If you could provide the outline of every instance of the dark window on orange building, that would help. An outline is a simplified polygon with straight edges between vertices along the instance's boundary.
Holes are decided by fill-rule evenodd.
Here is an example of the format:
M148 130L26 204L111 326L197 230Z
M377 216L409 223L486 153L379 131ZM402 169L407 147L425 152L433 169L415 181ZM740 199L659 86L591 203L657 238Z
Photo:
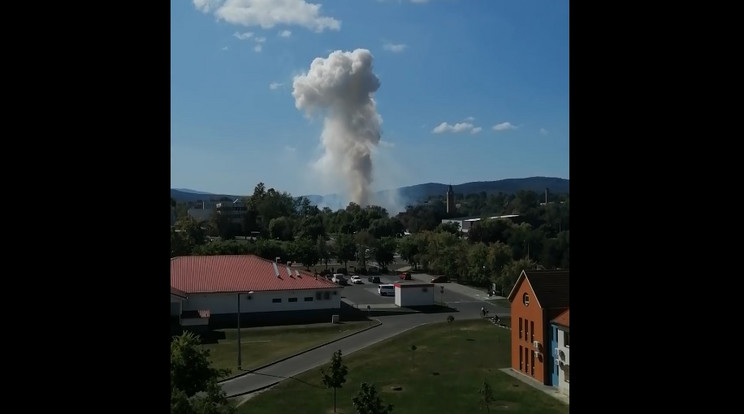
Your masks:
M529 333L529 327L526 319L525 318L525 322L524 326L525 330L525 334L524 338L527 342L528 341Z
M523 366L524 363L523 358L523 348L520 344L519 349L519 367L520 371L524 369Z
M525 347L524 350L525 363L525 367L524 371L525 373L529 372L529 357L528 353L530 352L529 348Z
M531 358L530 371L530 375L534 376L535 357L535 352L531 352Z
M534 326L534 321L531 321L530 324L531 338L530 340L531 342L534 341L534 333L535 335Z
M522 337L522 333L523 327L522 322L523 324L523 320L520 316L519 321L519 339L523 338ZM521 359L521 355L520 353L520 357Z

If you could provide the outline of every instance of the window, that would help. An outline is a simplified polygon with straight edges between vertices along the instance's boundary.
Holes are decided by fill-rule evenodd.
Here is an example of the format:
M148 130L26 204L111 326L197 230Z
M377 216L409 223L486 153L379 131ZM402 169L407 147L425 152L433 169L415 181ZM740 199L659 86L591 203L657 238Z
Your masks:
M422 287L422 292L427 292L427 288L425 286L423 289Z
M325 300L329 300L330 298L330 293L329 291L325 291L324 294L324 298Z
M519 367L520 371L523 370L523 363L524 365L523 356L523 348L520 344L519 349Z
M321 300L322 298L322 292L319 291L317 292L316 293L315 299L317 300Z
M569 332L565 331L563 331L564 346L567 347L569 347L570 343L569 342Z
M281 303L282 301L282 299L280 298L273 298L272 301L274 303Z
M531 337L530 341L534 341L535 330L534 329L534 321L531 321L530 324Z
M530 352L528 348L526 346L524 349L525 367L524 371L526 374L529 370L529 357L528 353Z
M288 302L297 302L297 298L288 298Z
M521 317L519 319L519 339L522 339L522 334L523 330L522 325L523 327L522 323L523 321ZM520 355L520 360L521 358L521 354ZM521 350L519 351L521 352Z
M304 301L306 302L310 302L313 301L313 297L311 296L309 297L304 297Z
M523 295L523 302L524 306L529 306L529 297L528 293L525 292Z
M535 358L535 353L533 352L531 352L531 356L530 371L530 375L533 376L534 376Z
M525 327L525 332L524 339L527 340L528 340L529 334L529 326L526 319L525 318L524 329Z
M334 296L338 294L338 292L334 290L333 293Z

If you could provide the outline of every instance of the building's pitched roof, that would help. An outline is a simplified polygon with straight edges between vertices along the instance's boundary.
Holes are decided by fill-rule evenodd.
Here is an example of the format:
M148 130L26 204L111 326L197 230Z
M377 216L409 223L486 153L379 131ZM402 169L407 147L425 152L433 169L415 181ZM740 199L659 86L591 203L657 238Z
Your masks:
M182 256L171 259L171 287L190 294L203 293L266 291L295 290L341 288L340 286L306 271L295 269L291 269L284 265L252 255L217 255L215 256ZM275 271L279 273L278 278Z
M561 313L551 321L552 323L568 328L569 326L569 309L567 309Z
M545 270L523 270L508 297L508 301L512 302L517 291L522 283L527 282L531 287L538 305L543 309L564 308L569 308L569 271Z
M182 291L171 286L171 288L170 290L172 295L175 295L180 297L185 298L187 297L186 293Z

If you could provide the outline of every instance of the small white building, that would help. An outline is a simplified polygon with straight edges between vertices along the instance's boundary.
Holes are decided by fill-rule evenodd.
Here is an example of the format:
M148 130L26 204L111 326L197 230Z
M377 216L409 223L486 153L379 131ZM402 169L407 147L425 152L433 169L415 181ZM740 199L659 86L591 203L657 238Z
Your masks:
M551 321L551 324L557 334L554 343L556 346L553 351L554 353L554 360L557 376L557 384L559 392L565 395L570 395L570 346L569 323L570 315L568 309Z
M400 307L413 306L430 306L434 305L434 299L435 285L432 283L421 283L413 282L411 283L395 283L395 304Z
M218 255L214 256L184 256L171 258L171 313L176 310L176 301L180 302L181 316L196 315L209 318L209 325L213 327L236 326L239 308L241 325L267 325L290 322L303 323L315 321L331 321L331 316L340 313L342 287L312 273L297 269L252 255Z

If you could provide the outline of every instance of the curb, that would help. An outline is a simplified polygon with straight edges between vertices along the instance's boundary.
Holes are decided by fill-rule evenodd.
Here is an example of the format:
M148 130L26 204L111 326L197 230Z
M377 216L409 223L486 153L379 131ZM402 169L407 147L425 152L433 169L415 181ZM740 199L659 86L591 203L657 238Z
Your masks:
M252 373L289 359L311 351L316 349L349 337L383 325L378 319L371 319L377 322L377 324L371 326L338 338L328 342L317 345L274 361L230 377L223 379L217 383L220 384ZM248 394L277 384L279 381L275 383L255 390L229 396L227 398Z

